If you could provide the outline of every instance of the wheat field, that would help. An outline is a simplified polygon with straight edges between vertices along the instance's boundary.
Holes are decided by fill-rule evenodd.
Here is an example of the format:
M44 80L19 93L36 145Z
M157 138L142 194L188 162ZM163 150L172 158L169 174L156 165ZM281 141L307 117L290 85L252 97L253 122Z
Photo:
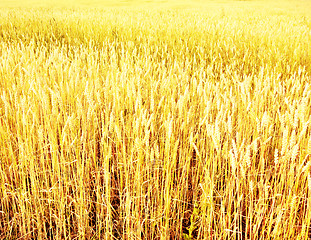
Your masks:
M13 1L3 0L0 9L0 239L282 239L310 239L311 233L311 15L311 3L307 1L136 1L62 1Z

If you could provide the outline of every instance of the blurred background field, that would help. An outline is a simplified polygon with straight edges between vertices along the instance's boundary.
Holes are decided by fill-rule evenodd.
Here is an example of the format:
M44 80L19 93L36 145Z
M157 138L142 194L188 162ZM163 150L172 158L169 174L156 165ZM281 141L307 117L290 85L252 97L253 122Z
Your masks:
M23 1L19 0L2 0L0 3L0 7L7 7L14 8L18 7L27 8L35 8L39 7L48 8L52 7L73 8L96 8L119 7L144 8L148 7L151 8L159 8L182 9L198 9L202 10L215 9L223 7L238 7L245 6L283 11L290 13L311 14L311 2L308 0L278 0L274 1L270 0L190 0L126 0L122 1L120 0L116 1L102 0L92 0L88 1L84 0L70 0L66 1L54 0L27 0Z

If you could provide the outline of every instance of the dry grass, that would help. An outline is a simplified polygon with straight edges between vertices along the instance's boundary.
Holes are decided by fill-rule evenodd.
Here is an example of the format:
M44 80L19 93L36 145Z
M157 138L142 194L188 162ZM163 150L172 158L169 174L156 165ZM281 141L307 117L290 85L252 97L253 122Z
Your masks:
M41 9L23 10L3 8L0 13L0 239L238 239L306 239L310 238L311 202L311 176L310 172L311 136L311 78L311 19L307 16L274 9L270 11L245 4L243 8L238 4L211 10L181 10L115 9L95 11L91 9Z

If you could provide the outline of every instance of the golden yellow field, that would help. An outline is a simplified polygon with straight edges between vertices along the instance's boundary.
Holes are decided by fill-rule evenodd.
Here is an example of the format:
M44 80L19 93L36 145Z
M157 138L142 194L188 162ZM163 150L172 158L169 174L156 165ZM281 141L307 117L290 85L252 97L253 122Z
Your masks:
M0 7L0 239L195 239L311 239L311 2L302 0L266 1L207 1L199 0L143 1L73 0L69 1L1 0Z

